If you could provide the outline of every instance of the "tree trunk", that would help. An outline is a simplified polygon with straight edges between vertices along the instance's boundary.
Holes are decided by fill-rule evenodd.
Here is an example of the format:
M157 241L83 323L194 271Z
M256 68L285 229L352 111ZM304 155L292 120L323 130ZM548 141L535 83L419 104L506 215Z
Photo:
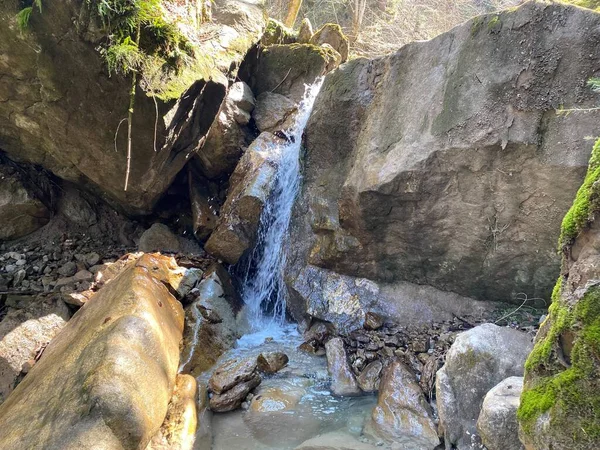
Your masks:
M284 23L288 28L293 28L295 22L303 0L290 0L286 16Z

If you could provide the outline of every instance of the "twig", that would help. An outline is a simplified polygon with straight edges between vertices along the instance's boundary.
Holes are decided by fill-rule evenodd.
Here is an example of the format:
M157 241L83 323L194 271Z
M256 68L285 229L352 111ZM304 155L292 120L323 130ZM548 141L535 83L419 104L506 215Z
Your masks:
M285 76L277 86L270 91L272 93L278 88L279 88L289 75L291 71L291 66L290 68Z
M520 306L513 311L507 314L506 314L494 322L494 324L496 324L501 321L509 317L519 311L525 304L525 303L529 301L540 300L544 301L544 303L546 303L544 299L542 298L528 298L528 296L524 293L520 293L516 296L522 295L525 297L523 301Z

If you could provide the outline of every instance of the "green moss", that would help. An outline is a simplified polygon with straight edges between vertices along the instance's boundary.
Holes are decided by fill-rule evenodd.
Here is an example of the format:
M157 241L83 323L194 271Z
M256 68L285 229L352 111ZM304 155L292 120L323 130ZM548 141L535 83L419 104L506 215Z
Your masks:
M290 44L296 42L297 36L292 30L288 28L282 23L274 19L270 18L265 29L261 42L263 46L267 46L281 44Z
M592 442L600 438L600 423L596 420L600 415L600 387L598 379L600 375L600 286L591 286L583 297L571 308L560 297L561 283L559 279L553 295L554 299L549 312L549 328L540 336L526 364L526 375L531 381L522 394L518 417L525 433L532 433L537 419L544 413L550 413L550 426L564 434L569 435L573 442ZM567 332L574 337L570 365L567 369L557 362L556 352L560 343L560 336Z
M487 26L488 30L491 31L499 30L500 29L502 25L499 15L495 15L489 19Z
M600 207L599 197L600 183L595 183L600 177L600 138L594 145L587 173L583 183L577 193L576 197L572 206L563 219L559 241L559 250L571 244L580 231L586 227L595 211Z
M484 22L484 16L479 16L472 19L471 28L471 36L475 36L481 28Z

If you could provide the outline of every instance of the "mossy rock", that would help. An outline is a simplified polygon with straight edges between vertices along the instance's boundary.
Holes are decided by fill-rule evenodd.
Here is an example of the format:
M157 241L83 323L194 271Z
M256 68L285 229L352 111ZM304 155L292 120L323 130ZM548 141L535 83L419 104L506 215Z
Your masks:
M260 42L262 46L293 44L297 42L297 37L293 30L290 29L280 22L271 18L268 22L265 30Z

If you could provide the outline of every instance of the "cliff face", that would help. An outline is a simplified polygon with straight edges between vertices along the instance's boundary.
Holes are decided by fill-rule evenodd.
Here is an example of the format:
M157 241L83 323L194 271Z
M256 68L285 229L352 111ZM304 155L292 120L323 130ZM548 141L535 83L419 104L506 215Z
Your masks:
M353 277L363 277L385 285L412 282L482 300L516 301L517 294L548 299L560 265L555 248L561 221L584 174L591 147L585 138L596 128L599 113L559 115L555 109L592 106L596 99L585 83L600 70L600 15L588 10L557 4L530 2L518 9L476 18L432 40L409 44L393 55L373 60L359 59L347 63L326 78L306 132L306 157L303 192L295 213L291 245L294 251L287 277L298 309L310 309L310 293L297 285L307 267L315 266Z
M68 0L44 4L43 14L34 9L27 31L19 31L15 17L22 2L10 0L0 6L0 147L13 159L42 165L64 179L78 183L103 196L127 211L135 213L148 212L186 162L191 152L195 151L214 120L228 87L227 76L233 75L250 47L259 39L265 24L264 12L257 3L219 0L213 4L213 22L199 29L195 60L171 80L164 96L156 102L139 87L137 91L133 124L132 166L128 192L123 191L126 162L126 125L115 135L119 124L128 114L130 80L114 75L109 78L103 61L96 48L104 38L88 1ZM212 36L210 40L200 38L203 33Z
M600 443L600 350L600 227L596 219L598 211L598 190L600 143L597 143L592 154L587 176L575 199L573 206L563 221L561 246L563 251L562 271L554 290L548 318L544 321L536 338L536 344L526 363L525 383L519 413L521 439L528 449L544 450L548 449L571 450L598 448Z

